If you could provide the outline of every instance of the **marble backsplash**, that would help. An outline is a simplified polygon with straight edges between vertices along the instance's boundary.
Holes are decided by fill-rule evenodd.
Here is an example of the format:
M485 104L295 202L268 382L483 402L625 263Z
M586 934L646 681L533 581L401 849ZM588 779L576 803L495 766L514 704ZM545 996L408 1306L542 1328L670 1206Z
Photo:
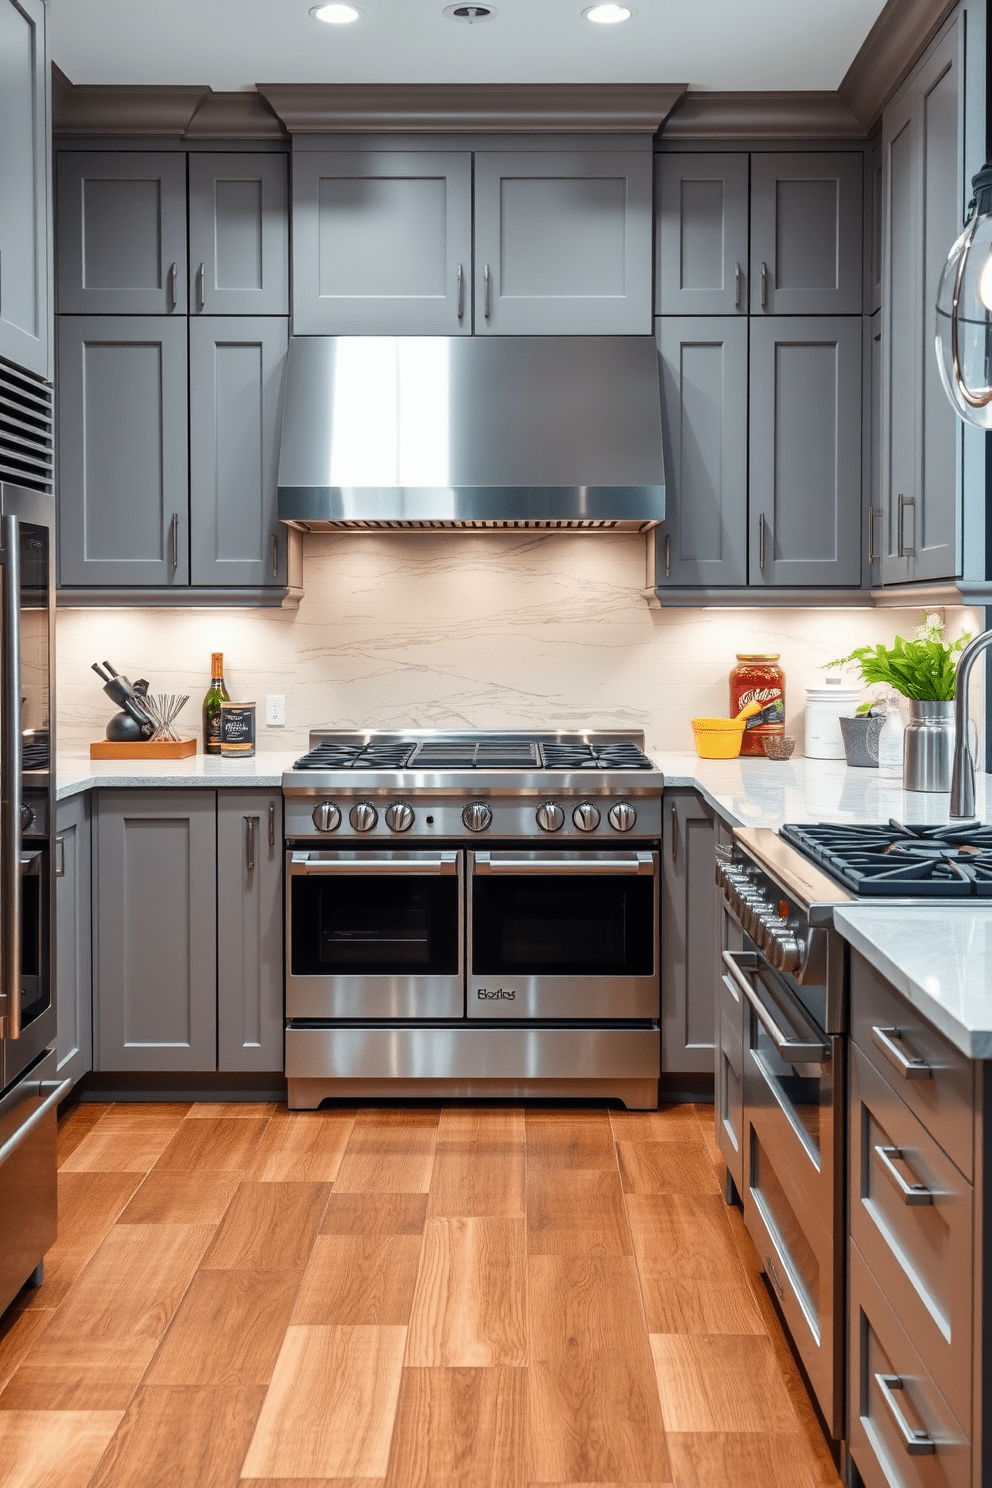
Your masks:
M692 749L691 716L727 713L729 673L737 651L779 651L786 676L787 731L801 738L806 686L823 684L825 663L859 645L910 635L922 617L919 609L731 609L649 610L644 599L644 542L637 535L385 534L314 535L304 540L304 600L294 610L59 610L56 630L59 746L77 749L102 736L111 708L89 664L106 659L133 680L145 675L153 692L189 692L191 699L180 720L184 733L199 732L199 706L208 684L211 650L224 651L227 687L233 699L257 701L258 748L305 748L309 727L630 727L643 729L649 749ZM957 608L945 611L949 635L982 628L982 612ZM287 727L265 727L265 696L285 695ZM975 702L980 706L981 668L976 668Z

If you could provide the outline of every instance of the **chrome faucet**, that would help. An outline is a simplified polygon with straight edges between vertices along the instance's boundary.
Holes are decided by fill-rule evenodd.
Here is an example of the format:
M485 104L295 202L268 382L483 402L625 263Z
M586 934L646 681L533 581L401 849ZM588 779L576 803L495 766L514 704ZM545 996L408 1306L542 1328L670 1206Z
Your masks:
M969 713L968 690L971 669L979 654L992 645L992 630L987 630L973 639L962 651L958 659L956 672L955 727L955 741L949 815L953 819L975 819L975 766L969 742Z

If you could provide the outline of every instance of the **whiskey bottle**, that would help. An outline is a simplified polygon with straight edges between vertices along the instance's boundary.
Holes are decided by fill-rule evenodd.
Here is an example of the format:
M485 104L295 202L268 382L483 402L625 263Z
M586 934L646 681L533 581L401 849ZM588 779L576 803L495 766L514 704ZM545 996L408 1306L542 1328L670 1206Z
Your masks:
M203 702L203 744L204 754L221 755L221 703L230 699L223 678L223 653L211 653L211 681Z

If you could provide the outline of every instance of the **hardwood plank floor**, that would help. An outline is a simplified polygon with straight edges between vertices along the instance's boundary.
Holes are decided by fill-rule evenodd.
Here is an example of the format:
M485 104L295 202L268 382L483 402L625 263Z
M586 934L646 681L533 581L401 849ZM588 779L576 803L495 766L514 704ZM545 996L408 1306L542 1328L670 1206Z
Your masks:
M653 1113L464 1107L290 1113L271 1104L222 1104L77 1106L60 1125L60 1233L41 1289L23 1292L0 1324L0 1481L18 1488L577 1488L838 1488L839 1479L766 1291L738 1212L723 1205L706 1107L675 1106Z

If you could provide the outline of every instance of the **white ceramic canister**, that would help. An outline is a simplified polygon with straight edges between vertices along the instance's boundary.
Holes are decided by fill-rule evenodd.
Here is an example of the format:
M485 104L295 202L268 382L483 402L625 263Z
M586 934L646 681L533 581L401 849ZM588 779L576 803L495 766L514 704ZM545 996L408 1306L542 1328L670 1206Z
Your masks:
M824 759L845 759L845 751L839 722L840 716L854 714L860 701L861 693L859 688L845 685L841 677L828 676L825 685L806 688L804 752L806 757Z

